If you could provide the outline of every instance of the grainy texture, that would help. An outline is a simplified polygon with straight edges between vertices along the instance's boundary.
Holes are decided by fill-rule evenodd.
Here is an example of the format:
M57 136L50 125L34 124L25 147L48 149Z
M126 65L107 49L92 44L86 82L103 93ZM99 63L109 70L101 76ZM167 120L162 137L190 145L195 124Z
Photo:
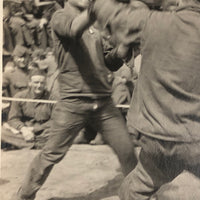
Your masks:
M109 147L105 145L98 146L82 145L73 145L66 157L54 168L49 178L42 188L38 193L36 200L120 200L117 196L117 189L121 182L123 177L120 171L120 167L117 158ZM1 152L1 168L0 191L1 200L9 200L11 196L18 188L22 181L25 172L29 164L38 151L23 149L13 151ZM179 176L170 184L165 185L161 188L160 193L165 200L200 200L200 181L188 172L184 172Z

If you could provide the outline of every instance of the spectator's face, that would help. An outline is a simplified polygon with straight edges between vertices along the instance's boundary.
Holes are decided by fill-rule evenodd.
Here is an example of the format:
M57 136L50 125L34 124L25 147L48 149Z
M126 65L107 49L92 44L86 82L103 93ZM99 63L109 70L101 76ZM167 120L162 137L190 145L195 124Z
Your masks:
M25 57L21 57L15 56L14 59L14 61L19 68L25 68L26 66L26 61Z
M39 75L33 75L31 78L30 83L29 81L29 85L31 89L31 90L35 96L39 96L42 95L45 89L46 80L45 76Z

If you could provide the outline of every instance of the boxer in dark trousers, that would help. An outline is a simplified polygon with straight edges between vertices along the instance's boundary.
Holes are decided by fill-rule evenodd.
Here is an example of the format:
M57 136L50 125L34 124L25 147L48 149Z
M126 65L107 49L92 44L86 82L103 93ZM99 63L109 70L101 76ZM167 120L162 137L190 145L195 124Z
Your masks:
M111 99L111 86L108 80L108 70L105 65L111 65L114 60L118 59L115 53L106 56L107 60L105 60L99 31L90 27L94 21L89 11L85 10L88 6L90 1L86 0L69 0L65 5L64 9L57 11L53 16L51 22L52 27L55 52L60 72L58 78L60 93L60 99L52 113L52 120L51 133L46 145L38 156L33 160L23 183L18 192L16 200L27 200L34 199L37 192L45 181L55 164L62 160L80 130L90 121L94 128L102 134L106 142L111 146L118 157L125 175L129 173L136 165L136 159L131 141L124 121L119 111L114 105ZM116 62L121 64L123 62Z

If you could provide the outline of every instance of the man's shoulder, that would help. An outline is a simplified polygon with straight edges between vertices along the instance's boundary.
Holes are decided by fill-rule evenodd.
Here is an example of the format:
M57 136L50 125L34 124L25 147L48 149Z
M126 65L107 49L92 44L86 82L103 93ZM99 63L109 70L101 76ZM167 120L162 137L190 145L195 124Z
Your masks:
M158 26L163 25L161 26L166 26L168 24L173 23L171 22L175 21L175 19L177 16L177 12L175 11L151 11L149 15L149 18L151 22L152 23L156 24ZM169 28L168 26L167 28Z
M146 27L145 25L146 29L145 29L148 33L148 34L152 33L153 34L159 31L163 32L163 31L167 33L170 29L171 26L172 28L172 24L175 23L174 16L175 18L176 14L175 12L168 12L154 11L150 11L148 17L147 16Z
M54 13L52 17L52 20L50 21L55 21L53 20L58 19L63 16L63 17L67 17L66 16L70 18L71 17L75 15L77 15L76 11L73 7L68 4L63 8L59 9L55 12Z
M52 18L53 19L54 19L63 15L69 15L73 13L72 8L71 10L69 6L65 6L64 8L59 9L53 13Z
M14 98L28 98L29 90L30 89L25 89L21 91L20 91L15 94Z
M15 68L11 71L7 71L3 72L3 77L5 78L7 78L10 79L8 78L12 79L15 75L17 71L16 72L16 68Z
M3 78L10 78L10 77L12 74L12 72L10 71L5 71L7 72L3 72Z
M29 75L25 72L27 71L24 71L16 67L15 70L12 71L12 74L18 74L19 75L23 74L24 76L24 74L28 76Z
M64 12L64 8L61 8L57 10L53 13L52 18L56 18L54 17L57 16L59 14L63 14Z
M11 70L3 72L3 75L9 75L7 76L14 74L16 72L16 68L15 67Z

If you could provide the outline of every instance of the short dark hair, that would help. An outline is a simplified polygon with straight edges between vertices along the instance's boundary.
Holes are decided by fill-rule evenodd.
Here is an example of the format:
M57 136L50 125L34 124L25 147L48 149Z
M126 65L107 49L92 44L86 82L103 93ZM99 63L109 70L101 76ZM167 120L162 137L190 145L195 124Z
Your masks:
M41 76L47 77L46 76L46 74L44 70L40 70L39 68L35 68L29 71L29 79L30 81L32 76L38 76L36 75Z
M28 65L31 66L34 68L38 68L39 70L39 66L38 63L34 62L32 62Z

